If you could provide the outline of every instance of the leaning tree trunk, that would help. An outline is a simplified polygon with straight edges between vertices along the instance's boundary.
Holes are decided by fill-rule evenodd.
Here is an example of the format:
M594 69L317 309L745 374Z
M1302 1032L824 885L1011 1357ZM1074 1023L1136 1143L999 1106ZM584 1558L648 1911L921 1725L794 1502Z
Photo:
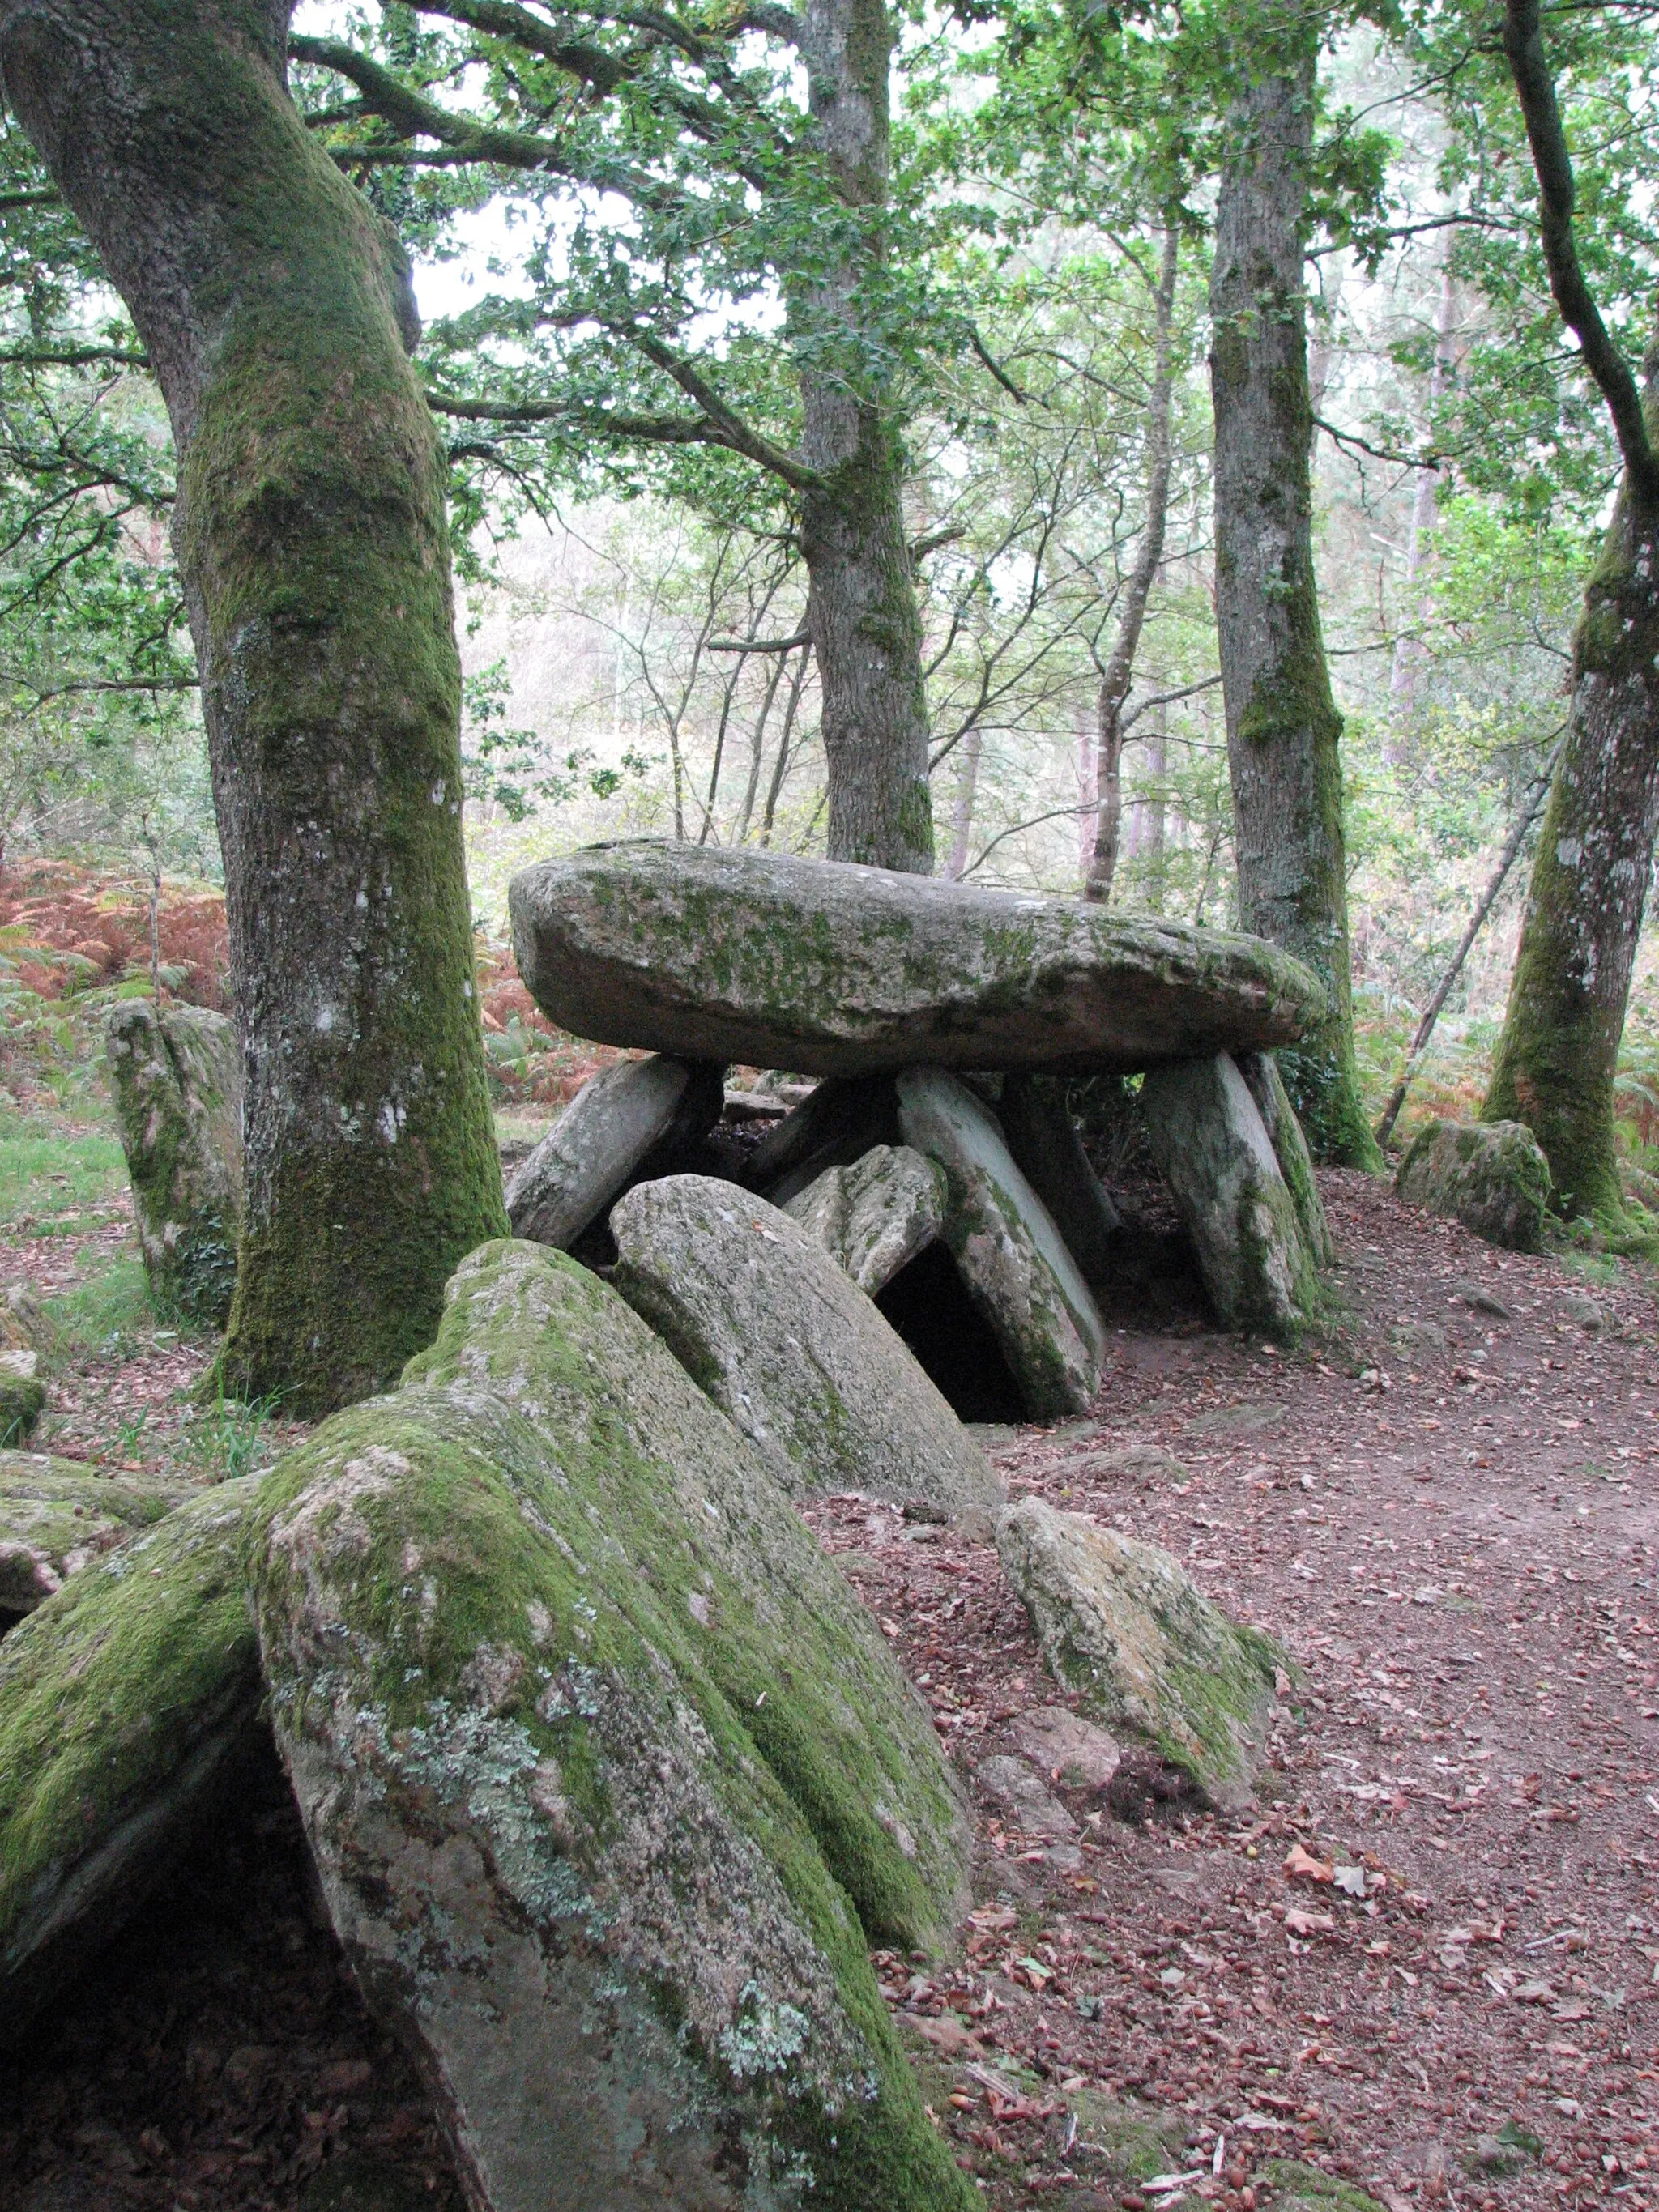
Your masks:
M1331 994L1330 1017L1279 1062L1316 1155L1346 1164L1375 1167L1381 1160L1361 1104L1353 1049L1338 715L1324 656L1311 551L1311 419L1303 289L1307 171L1312 146L1315 32L1287 33L1267 73L1242 93L1229 119L1230 149L1220 181L1212 287L1218 627L1235 817L1242 924L1299 956L1322 976Z
M223 1370L228 1385L313 1412L375 1387L432 1335L447 1275L467 1249L506 1229L483 1074L460 827L459 690L441 453L406 354L417 330L402 250L303 127L285 89L283 0L1 0L0 58L7 93L132 313L161 383L179 456L174 538L198 653L225 872L234 979L246 1060L246 1218Z
M1546 1152L1561 1213L1621 1218L1625 1209L1615 1155L1613 1097L1617 1058L1659 831L1659 504L1640 499L1627 477L1587 598L1575 641L1568 729L1547 804L1497 1059L1481 1118L1526 1122ZM1649 424L1659 423L1659 410L1649 401Z
M804 410L802 453L825 483L803 498L800 538L810 582L807 623L819 672L829 790L829 857L928 874L934 865L921 619L902 502L904 458L885 372L876 364L883 340L867 324L882 262L879 228L887 200L890 162L889 82L893 34L884 0L808 0L801 43L817 137L843 208L826 274L791 300Z
M1163 558L1172 460L1170 421L1174 366L1174 302L1178 273L1179 233L1174 211L1167 211L1159 275L1154 294L1154 352L1146 428L1146 511L1139 556L1127 583L1113 648L1102 676L1098 694L1094 842L1083 885L1085 898L1105 904L1111 899L1119 854L1121 817L1121 757L1125 735L1123 711L1129 692L1148 602Z

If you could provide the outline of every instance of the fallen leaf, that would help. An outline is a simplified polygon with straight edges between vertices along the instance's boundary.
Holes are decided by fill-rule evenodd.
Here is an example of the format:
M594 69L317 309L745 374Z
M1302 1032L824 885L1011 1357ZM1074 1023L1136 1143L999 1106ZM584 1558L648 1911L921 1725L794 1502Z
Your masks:
M1284 1862L1284 1870L1291 1879L1303 1879L1322 1883L1331 1883L1334 1878L1334 1869L1331 1863L1315 1858L1299 1843L1293 1844Z
M978 2054L983 2047L975 2035L955 2015L947 2012L936 2019L921 2018L915 2024L924 2039L948 2057L957 2057L969 2052Z
M1285 1913L1284 1924L1290 1934L1299 1936L1334 1932L1335 1922L1332 1914L1310 1911L1300 1907L1291 1906Z
M1332 1878L1336 1887L1346 1894L1363 1899L1367 1893L1367 1881L1364 1871L1361 1867L1352 1865L1338 1865L1334 1868Z

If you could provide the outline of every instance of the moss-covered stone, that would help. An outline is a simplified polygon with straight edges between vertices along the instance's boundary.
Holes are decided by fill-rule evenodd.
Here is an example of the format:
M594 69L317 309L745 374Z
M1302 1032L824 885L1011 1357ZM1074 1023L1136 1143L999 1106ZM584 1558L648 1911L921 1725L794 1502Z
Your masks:
M1326 1268L1335 1262L1335 1247L1315 1175L1313 1160L1307 1139L1273 1054L1254 1054L1240 1056L1237 1064L1260 1114L1295 1210L1307 1251L1316 1267Z
M939 1235L945 1216L949 1187L941 1170L908 1146L876 1146L850 1165L829 1167L782 1207L871 1298Z
M106 1025L106 1056L119 1129L134 1197L137 1226L153 1301L161 1314L205 1327L222 1327L233 1300L242 1208L241 1130L243 1079L240 1045L232 1023L206 1009L181 1005L161 1012L149 1000L128 1000L115 1006Z
M33 1611L69 1578L138 1529L150 1525L193 1496L191 1486L144 1477L94 1474L82 1463L14 1449L0 1450L0 1618Z
M1205 1286L1224 1326L1291 1340L1319 1314L1322 1300L1316 1265L1302 1231L1299 1212L1255 1103L1236 1063L1225 1054L1152 1072L1143 1085L1142 1100L1149 1142L1191 1236Z
M923 1498L950 1513L995 1511L1004 1493L987 1460L906 1345L839 1264L799 1224L768 1203L712 1178L682 1175L641 1185L617 1205L611 1218L619 1257L609 1279L750 1443L787 1494L858 1489L898 1502Z
M1325 991L1301 963L1256 939L1054 897L1036 897L747 848L635 840L594 847L520 873L509 894L520 969L544 1012L581 1036L672 1053L831 1075L895 1073L909 1066L1131 1070L1224 1048L1253 1049L1291 1043L1326 1008Z
M46 1385L37 1373L38 1356L32 1349L10 1349L0 1352L0 1448L26 1444L36 1425L46 1400Z
M258 1485L255 1477L217 1486L91 1564L21 1621L0 1644L0 2035L17 2036L36 2008L126 1917L197 1813L258 1706L257 1651L238 1541Z
M1082 1411L1098 1388L1105 1329L1080 1268L1041 1200L1015 1162L990 1109L959 1080L939 1068L907 1070L897 1079L900 1125L907 1144L942 1166L947 1180L948 1200L943 1234L963 1285L995 1335L1032 1419L1045 1419Z
M1180 2167L1183 2138L1188 2123L1186 2114L1151 2106L1115 2100L1094 2089L1077 2091L1072 2102L1078 2123L1079 2150L1085 2156L1093 2154L1103 2161L1104 2177L1129 2188Z
M278 1467L251 1552L272 1712L337 1928L368 1993L422 2044L477 2191L501 2212L545 2205L551 2176L580 2173L583 2203L953 2209L972 2200L922 2109L866 1958L867 1940L932 1944L951 1925L963 1891L964 1815L925 1709L898 1673L869 1619L737 1433L612 1291L562 1255L522 1243L486 1245L457 1274L436 1344L410 1364L400 1391L337 1416Z
M1003 1571L1031 1618L1047 1667L1066 1688L1081 1694L1081 1711L1110 1728L1132 1730L1152 1742L1166 1759L1188 1774L1212 1802L1224 1807L1243 1802L1265 1752L1267 1713L1273 1700L1277 1670L1289 1664L1278 1644L1257 1630L1234 1623L1201 1595L1170 1553L1026 1498L1003 1513L997 1538Z
M1545 1215L1551 1192L1550 1166L1532 1131L1518 1121L1472 1124L1435 1120L1419 1132L1396 1171L1395 1189L1401 1200L1457 1220L1493 1245L1528 1253L1541 1250Z

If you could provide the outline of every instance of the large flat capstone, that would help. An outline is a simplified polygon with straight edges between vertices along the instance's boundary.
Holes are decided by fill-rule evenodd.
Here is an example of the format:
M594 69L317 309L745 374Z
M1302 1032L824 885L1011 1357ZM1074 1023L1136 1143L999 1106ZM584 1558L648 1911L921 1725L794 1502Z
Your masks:
M503 2212L758 2212L758 2208L965 2212L974 2196L925 2112L868 1962L868 1943L937 1944L963 1904L965 1816L927 1711L886 1651L879 1631L738 1434L607 1285L546 1247L500 1242L463 1263L434 1347L411 1363L398 1392L337 1415L268 1477L255 1567L259 1633L274 1723L336 1928L371 2003L420 2050L474 2203Z
M991 890L799 856L652 840L599 844L521 872L509 890L514 938L520 973L544 1012L581 1037L697 1058L776 1066L820 1074L896 1072L911 1066L1127 1072L1225 1049L1261 1049L1295 1042L1323 1007L1322 988L1307 968L1260 939L1103 909L1084 902Z

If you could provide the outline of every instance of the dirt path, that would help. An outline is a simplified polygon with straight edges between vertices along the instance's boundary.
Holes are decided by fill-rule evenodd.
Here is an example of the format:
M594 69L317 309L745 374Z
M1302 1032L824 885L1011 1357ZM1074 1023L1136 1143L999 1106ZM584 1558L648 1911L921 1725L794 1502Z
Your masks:
M1267 1798L1251 1820L1226 1820L1164 1807L1136 1827L1079 1792L1064 1793L1084 1827L1082 1871L1064 1872L981 1803L980 1911L969 1972L930 1990L889 1960L889 1992L956 2063L949 2123L994 2195L1012 2202L1089 2172L1090 2160L1064 2141L1085 2087L1177 2107L1206 2168L1223 2134L1222 2170L1191 2191L1235 2203L1260 2159L1291 2154L1357 2179L1388 2201L1504 2206L1605 2194L1639 2207L1659 2199L1659 1312L1634 1273L1595 1293L1561 1261L1498 1255L1458 1229L1400 1208L1383 1186L1340 1174L1326 1182L1352 1322L1342 1357L1285 1357L1209 1334L1115 1335L1112 1370L1090 1420L992 1440L1007 1484L1170 1547L1211 1596L1279 1634L1306 1673L1279 1712ZM849 1499L823 1508L819 1522L933 1702L944 1737L964 1771L1012 1745L1000 1723L1052 1696L989 1546L966 1547ZM1358 1863L1373 1876L1364 1902L1284 1870L1296 1843L1321 1864ZM1185 1468L1132 1474L1100 1462L1127 1444L1161 1446ZM1485 2147L1507 2173L1480 2167L1478 2144L1505 2126L1542 2148Z

